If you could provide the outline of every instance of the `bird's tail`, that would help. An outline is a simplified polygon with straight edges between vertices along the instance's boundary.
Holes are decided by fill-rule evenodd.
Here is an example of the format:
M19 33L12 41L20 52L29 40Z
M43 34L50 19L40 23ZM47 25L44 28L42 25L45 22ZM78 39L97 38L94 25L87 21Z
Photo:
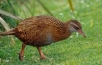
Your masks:
M12 30L4 32L1 32L0 35L1 36L13 35L15 34L15 32L13 28Z

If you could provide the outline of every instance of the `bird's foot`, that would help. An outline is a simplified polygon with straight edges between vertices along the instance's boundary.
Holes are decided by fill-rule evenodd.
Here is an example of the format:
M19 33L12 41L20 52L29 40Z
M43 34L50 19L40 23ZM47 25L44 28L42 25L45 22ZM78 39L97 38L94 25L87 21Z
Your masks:
M41 56L40 59L41 60L43 60L47 58L45 56Z
M23 61L24 60L24 56L22 54L18 53L17 53L19 56L19 60Z

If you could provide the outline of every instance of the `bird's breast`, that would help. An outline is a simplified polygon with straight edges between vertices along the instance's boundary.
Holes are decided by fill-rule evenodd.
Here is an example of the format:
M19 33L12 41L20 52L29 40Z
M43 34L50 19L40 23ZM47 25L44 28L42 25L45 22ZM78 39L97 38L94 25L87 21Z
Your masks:
M46 39L45 44L50 44L54 42L54 41L53 37L51 33L49 33L46 35Z

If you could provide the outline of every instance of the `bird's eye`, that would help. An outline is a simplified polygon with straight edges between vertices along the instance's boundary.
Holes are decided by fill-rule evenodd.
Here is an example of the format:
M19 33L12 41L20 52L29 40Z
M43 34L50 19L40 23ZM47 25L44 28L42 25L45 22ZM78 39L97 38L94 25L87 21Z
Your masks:
M75 29L78 30L81 28L74 26Z

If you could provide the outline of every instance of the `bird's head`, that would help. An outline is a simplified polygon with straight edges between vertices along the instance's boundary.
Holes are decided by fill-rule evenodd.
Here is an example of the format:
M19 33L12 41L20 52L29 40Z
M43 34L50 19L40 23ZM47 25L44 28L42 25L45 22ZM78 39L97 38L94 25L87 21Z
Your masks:
M70 20L68 21L69 25L69 28L70 32L77 32L85 37L86 37L86 36L83 31L82 28L81 24L76 20Z

